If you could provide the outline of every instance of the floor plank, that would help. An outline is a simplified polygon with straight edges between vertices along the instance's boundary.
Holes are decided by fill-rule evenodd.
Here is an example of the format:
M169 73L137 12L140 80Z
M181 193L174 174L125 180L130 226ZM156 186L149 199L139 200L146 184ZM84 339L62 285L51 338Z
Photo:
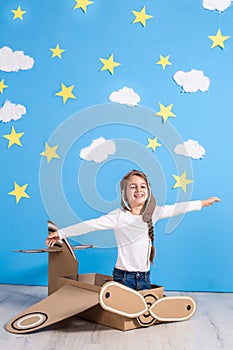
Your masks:
M15 350L62 350L66 349L73 350L109 350L124 350L128 349L141 350L195 350L199 349L206 350L233 350L233 293L180 293L170 292L165 295L190 295L196 300L197 306L197 310L194 316L190 320L183 322L161 324L146 328L123 332L93 323L82 320L77 317L73 317L56 324L49 328L32 334L22 335L16 335L8 333L4 328L8 320L31 305L46 297L47 293L47 287L29 286L0 285L0 315L1 313L0 346L2 349L11 348Z

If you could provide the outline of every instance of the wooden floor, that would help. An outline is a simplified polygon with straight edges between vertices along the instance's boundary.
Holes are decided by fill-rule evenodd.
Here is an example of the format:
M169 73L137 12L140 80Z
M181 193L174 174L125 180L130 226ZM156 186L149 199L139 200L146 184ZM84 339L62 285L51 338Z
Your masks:
M119 350L123 349L144 350L214 350L222 349L233 350L233 294L227 293L166 293L166 295L190 295L196 300L197 306L197 310L194 316L188 321L165 324L161 324L149 327L123 332L82 320L77 317L73 317L69 319L52 326L48 329L31 334L23 335L17 335L11 334L5 331L4 326L6 322L25 309L46 296L47 291L47 287L39 287L7 285L0 285L0 318L1 322L0 337L0 349L7 350L75 350L79 349L86 350Z

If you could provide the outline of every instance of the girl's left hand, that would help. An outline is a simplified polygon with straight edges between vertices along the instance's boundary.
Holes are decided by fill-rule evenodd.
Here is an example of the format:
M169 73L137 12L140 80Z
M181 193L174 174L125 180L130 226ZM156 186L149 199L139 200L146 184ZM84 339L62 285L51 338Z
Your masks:
M215 202L219 202L221 201L220 198L216 197L211 197L205 200L201 200L202 206L203 207L210 206Z

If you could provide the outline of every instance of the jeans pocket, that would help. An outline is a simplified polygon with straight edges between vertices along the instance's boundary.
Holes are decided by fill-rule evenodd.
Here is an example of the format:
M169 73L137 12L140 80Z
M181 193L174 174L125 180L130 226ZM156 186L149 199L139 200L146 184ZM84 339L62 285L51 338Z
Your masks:
M123 283L124 281L125 280L121 277L119 277L113 276L114 281L119 283Z
M125 280L124 277L124 273L119 272L117 271L113 271L113 278L115 282L119 282L120 283Z
M145 282L150 282L150 275L149 274L145 276Z

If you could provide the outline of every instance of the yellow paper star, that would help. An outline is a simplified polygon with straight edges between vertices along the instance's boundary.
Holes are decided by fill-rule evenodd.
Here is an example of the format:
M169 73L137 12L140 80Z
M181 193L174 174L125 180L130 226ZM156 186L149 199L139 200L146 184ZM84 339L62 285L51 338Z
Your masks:
M63 99L63 103L65 104L67 102L68 98L76 99L77 98L72 92L72 91L74 87L74 85L72 85L68 87L66 86L62 83L61 84L62 90L55 94L57 96L61 96Z
M61 53L62 53L66 50L60 49L60 48L58 44L57 43L56 48L50 48L50 49L53 53L52 58L57 57L59 57L61 60Z
M219 46L219 47L224 48L224 41L230 38L230 36L222 36L220 29L218 29L218 31L216 35L214 36L209 36L207 37L213 41L213 43L211 47L212 48Z
M186 186L189 184L195 182L192 180L190 180L186 178L186 171L184 171L181 176L171 175L175 178L176 182L174 186L172 187L175 188L181 187L185 193L186 191Z
M154 152L156 150L156 146L157 147L162 145L157 142L157 137L153 139L147 138L148 142L149 142L147 146L145 147L148 148L152 148Z
M87 6L89 6L89 5L94 3L94 2L87 0L74 0L76 1L76 5L72 8L75 9L81 8L83 11L84 12L86 13L87 11Z
M29 184L27 184L20 186L15 182L17 181L14 181L14 190L8 193L10 195L11 195L15 196L17 205L18 203L21 199L22 197L26 198L30 198L30 197L25 191L28 185Z
M0 83L0 93L3 93L3 90L8 87L8 86L4 84L4 79L2 79L2 81Z
M114 68L122 64L115 62L114 61L113 54L111 54L108 59L106 59L100 58L100 60L103 64L102 68L100 69L101 71L108 70L113 76L114 72Z
M164 70L166 66L166 65L170 65L173 63L169 62L169 57L170 57L169 55L165 57L164 58L161 54L160 56L160 60L155 64L161 64L163 69Z
M3 135L3 137L9 140L8 147L9 148L14 144L16 144L20 146L22 146L20 139L24 134L24 132L20 133L16 133L16 132L13 126L12 125L11 134Z
M135 23L140 22L145 28L146 24L146 20L151 19L149 18L153 18L154 17L145 13L145 5L139 12L132 10L132 12L135 16L135 18L133 22L131 23Z
M50 147L46 142L45 144L45 151L43 151L43 152L39 154L46 157L47 157L47 163L49 164L52 159L55 158L60 158L60 157L56 152L56 151L58 147L58 145L54 146L55 147Z
M23 15L27 12L22 10L21 9L19 5L17 9L18 10L12 10L10 11L14 13L14 15L13 19L17 19L18 18L22 20L23 20Z
M170 106L165 107L163 104L159 103L160 109L160 111L154 114L160 116L163 118L163 122L166 122L169 116L170 117L176 117L176 116L171 110L173 106L173 104L168 105Z

